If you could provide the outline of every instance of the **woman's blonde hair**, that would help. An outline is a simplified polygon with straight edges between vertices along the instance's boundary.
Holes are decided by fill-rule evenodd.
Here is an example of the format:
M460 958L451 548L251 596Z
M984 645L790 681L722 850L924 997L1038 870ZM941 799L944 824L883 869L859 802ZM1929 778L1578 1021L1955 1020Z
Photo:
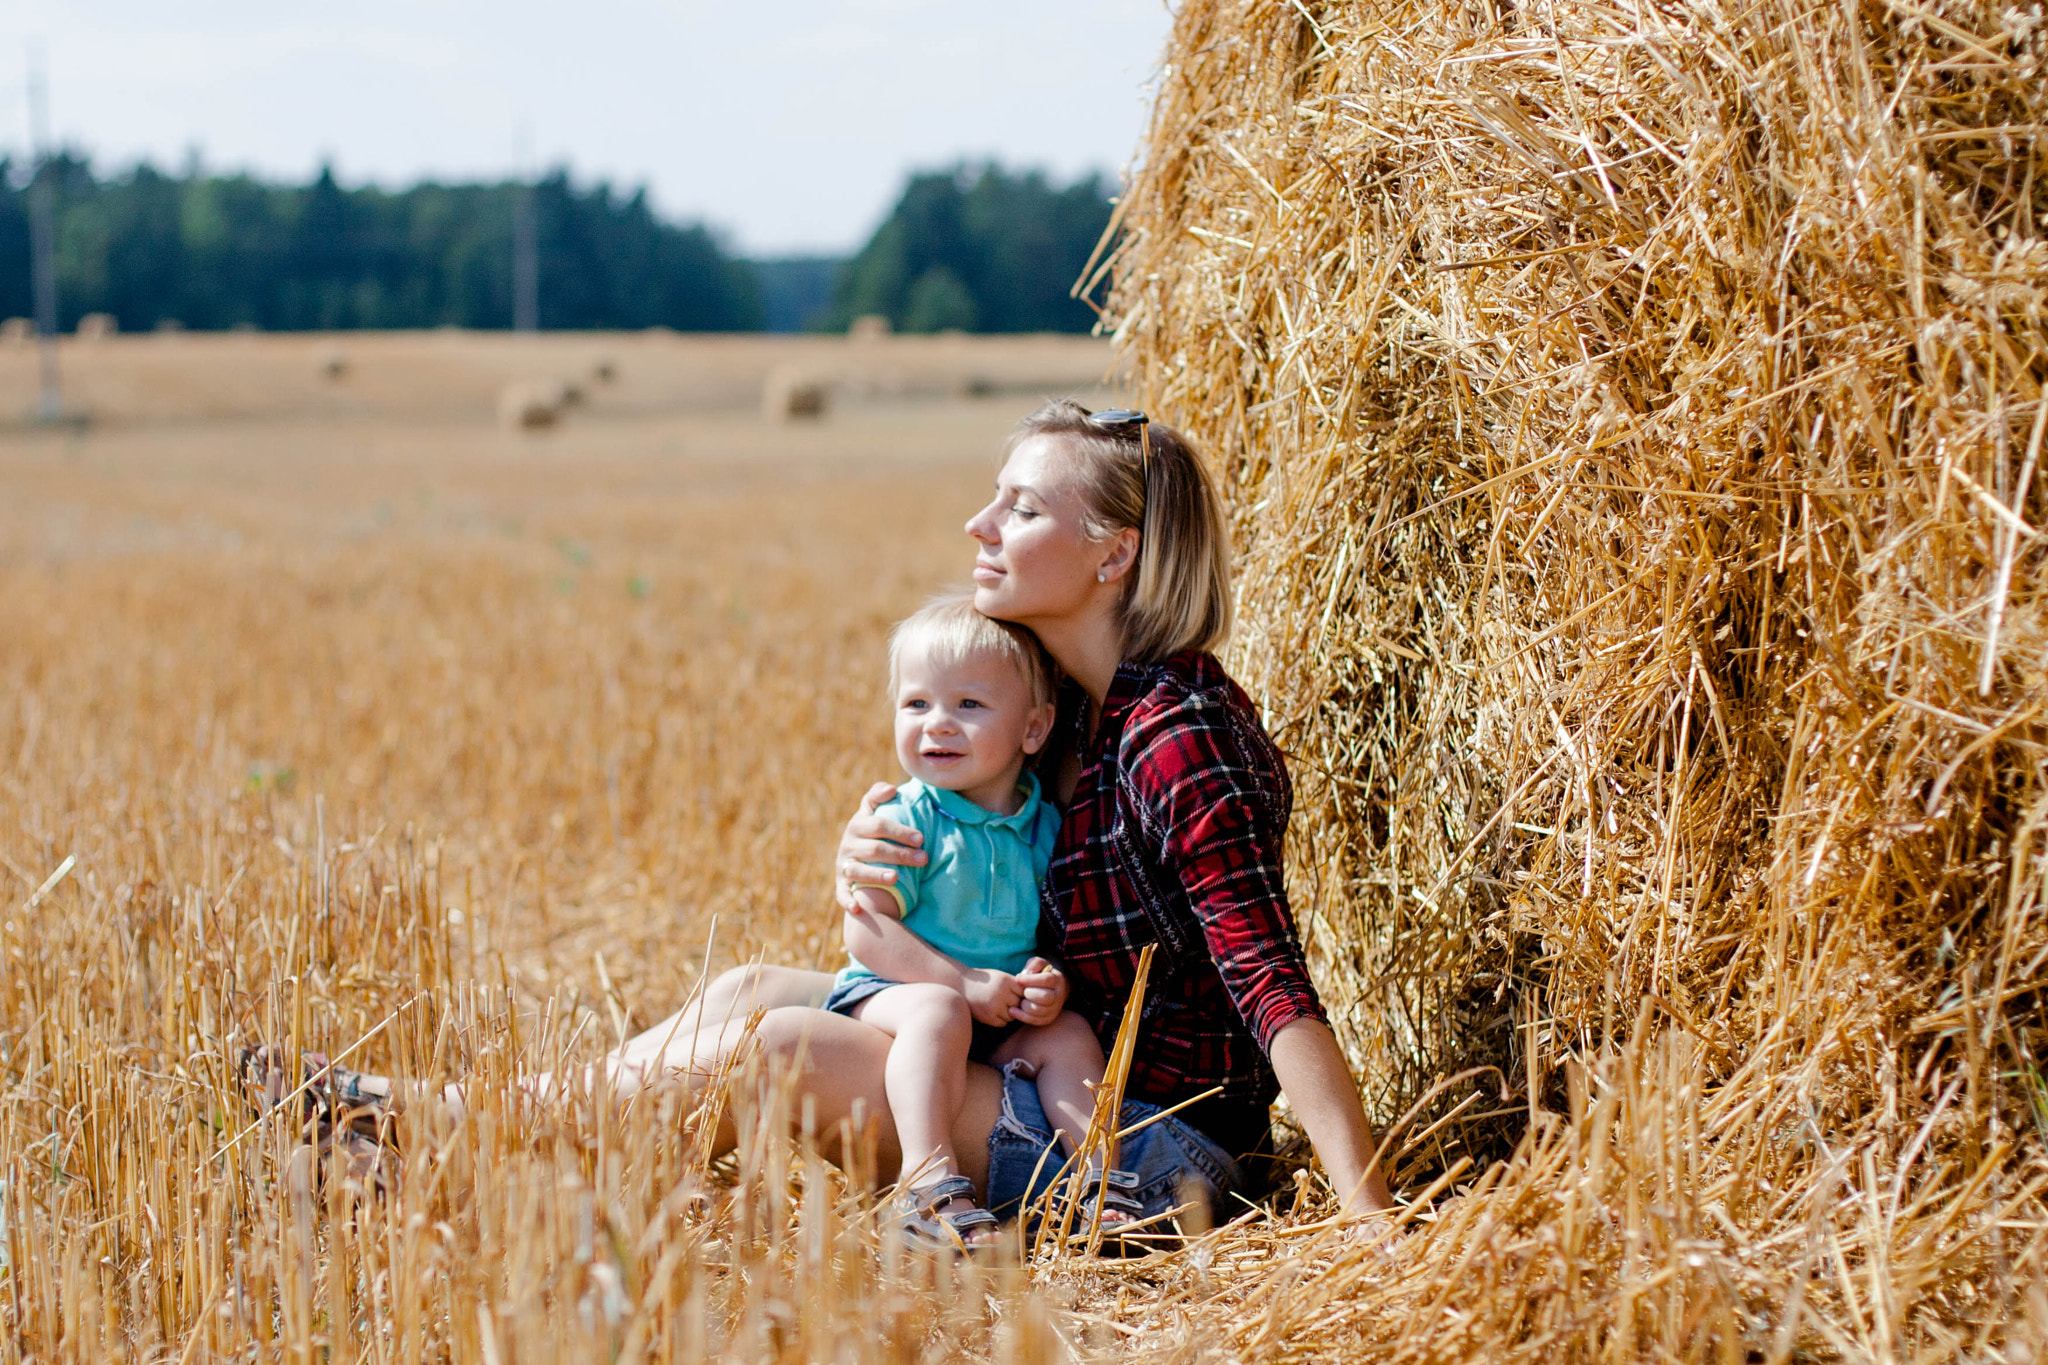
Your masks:
M1009 436L1005 454L1032 437L1053 437L1073 463L1086 510L1082 529L1099 540L1131 527L1140 531L1138 558L1123 600L1123 653L1128 660L1148 665L1185 650L1216 651L1228 637L1233 620L1228 542L1219 497L1207 468L1183 434L1158 422L1097 421L1086 408L1070 400L1056 400L1025 417Z

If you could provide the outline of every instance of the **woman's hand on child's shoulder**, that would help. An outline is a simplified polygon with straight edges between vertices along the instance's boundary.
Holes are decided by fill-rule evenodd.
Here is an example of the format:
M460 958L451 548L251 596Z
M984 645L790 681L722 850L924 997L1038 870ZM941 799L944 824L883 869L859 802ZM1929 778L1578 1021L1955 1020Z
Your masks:
M1022 988L1020 1000L1012 1016L1028 1025L1043 1026L1052 1023L1063 1007L1069 991L1067 978L1062 970L1043 957L1033 957L1016 978Z
M893 885L897 879L896 866L921 867L927 860L922 848L923 836L918 830L876 814L877 808L896 794L895 785L877 782L863 796L859 808L844 829L835 861L835 896L840 909L851 912L856 908L853 884Z

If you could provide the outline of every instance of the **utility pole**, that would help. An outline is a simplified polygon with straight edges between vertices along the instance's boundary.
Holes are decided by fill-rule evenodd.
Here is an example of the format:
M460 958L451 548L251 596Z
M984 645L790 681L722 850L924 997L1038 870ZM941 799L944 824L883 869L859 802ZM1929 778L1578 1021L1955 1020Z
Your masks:
M537 229L533 187L527 147L528 138L523 130L518 141L516 179L514 194L513 253L514 329L519 332L536 332L539 326Z
M43 54L39 46L31 45L29 52L28 93L32 148L32 176L30 194L32 290L38 339L40 379L37 417L47 423L63 416L57 350L57 286L54 255L54 220L55 174L50 147Z

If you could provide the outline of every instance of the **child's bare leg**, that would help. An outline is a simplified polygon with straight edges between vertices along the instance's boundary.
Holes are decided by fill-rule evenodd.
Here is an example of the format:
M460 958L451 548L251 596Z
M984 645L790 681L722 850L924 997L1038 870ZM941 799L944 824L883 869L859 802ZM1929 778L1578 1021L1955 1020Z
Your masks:
M1064 1011L1046 1026L1018 1028L995 1054L996 1063L1022 1059L1037 1069L1036 1082L1042 1106L1058 1134L1062 1154L1070 1157L1092 1123L1095 1107L1094 1085L1100 1085L1105 1071L1105 1055L1094 1033L1079 1016Z
M885 1089L901 1147L903 1184L925 1184L959 1169L949 1133L964 1096L966 1063L971 1048L973 1017L963 996L948 988L924 982L891 986L855 1006L854 1017L893 1038L884 1071Z

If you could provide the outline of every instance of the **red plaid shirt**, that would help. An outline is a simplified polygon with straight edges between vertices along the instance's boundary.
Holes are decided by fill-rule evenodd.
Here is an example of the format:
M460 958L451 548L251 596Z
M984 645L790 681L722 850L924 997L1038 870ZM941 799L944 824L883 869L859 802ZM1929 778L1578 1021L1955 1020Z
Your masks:
M1143 945L1157 943L1127 1094L1170 1106L1220 1084L1224 1095L1199 1107L1214 1122L1263 1125L1278 1084L1265 1053L1275 1033L1293 1019L1327 1020L1306 970L1283 882L1282 849L1292 791L1280 755L1266 734L1248 697L1208 654L1187 651L1150 668L1127 664L1114 676L1092 749L1077 739L1083 765L1041 892L1041 948L1065 964L1072 987L1069 1007L1087 1019L1107 1048L1115 1039Z

